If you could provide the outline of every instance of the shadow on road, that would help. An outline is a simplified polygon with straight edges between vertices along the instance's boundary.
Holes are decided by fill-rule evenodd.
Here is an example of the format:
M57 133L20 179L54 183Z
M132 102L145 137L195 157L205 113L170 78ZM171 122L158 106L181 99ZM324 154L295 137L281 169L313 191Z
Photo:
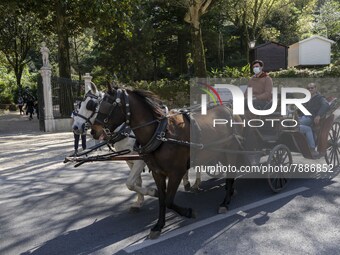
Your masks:
M29 251L22 253L22 255L63 254L91 254L110 246L110 249L117 251L122 250L118 253L125 254L124 248L133 243L144 238L155 221L158 206L156 200L148 200L140 213L136 214L122 213L107 217L93 223L83 228L66 232L61 234L55 238L50 240L38 247L33 248ZM318 180L317 188L314 187L315 183L311 183L316 180L294 180L292 186L298 186L302 184L308 187L308 183L310 183L310 190L301 194L294 195L275 201L265 208L262 206L240 214L236 214L223 220L216 222L212 231L210 227L208 231L203 228L197 229L194 233L205 233L200 235L195 235L195 240L190 242L191 251L194 253L199 250L205 245L212 243L224 234L226 234L237 225L241 223L245 220L251 220L258 226L264 226L271 218L271 214L286 205L297 196L313 197L316 193L320 193L326 187L334 183L331 179ZM194 205L193 207L198 210L200 216L195 220L184 219L171 213L167 215L167 226L174 225L178 228L188 225L208 217L216 215L217 206L223 196L224 189L223 180L212 179L203 183L204 192L194 193L179 192L176 198L178 204ZM254 179L242 179L237 181L237 189L238 193L232 201L231 209L237 208L245 204L251 203L256 201L256 197L253 193L262 193L269 197L274 195L270 193L269 188L264 187L266 181ZM303 215L293 212L289 216L292 221L299 220ZM247 231L253 231L256 235L257 227ZM229 243L228 245L235 247L237 243ZM117 207L111 207L112 211L116 211ZM135 237L138 233L142 233L139 237ZM170 231L166 228L164 232ZM254 189L251 193L249 189ZM257 243L253 240L248 241L252 242Z

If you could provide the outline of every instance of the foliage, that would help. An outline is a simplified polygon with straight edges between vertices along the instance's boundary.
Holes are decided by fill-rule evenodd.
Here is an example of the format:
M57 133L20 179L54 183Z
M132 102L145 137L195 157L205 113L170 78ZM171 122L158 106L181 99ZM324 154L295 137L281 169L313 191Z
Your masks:
M339 1L329 0L328 0L324 2L324 3L319 9L316 15L315 16L314 27L314 31L319 34L329 38L335 40L339 39L340 35L339 36L340 26L340 5Z
M225 16L224 22L230 26L230 22L236 30L235 36L237 36L239 46L237 51L246 62L243 62L243 65L248 62L249 42L255 40L257 44L260 44L267 41L276 41L288 45L297 41L302 33L311 32L311 26L308 26L314 9L316 0L296 0L298 1L284 0L279 1L275 0L259 0L255 1L239 0L222 0L219 5Z
M248 64L244 66L239 68L240 67L232 67L226 66L221 70L212 68L209 74L210 77L219 78L240 78L249 77L250 75L250 65Z
M340 32L339 34L340 28L340 2L335 0L327 0L319 9L314 17L315 17L313 29L316 34L322 35L336 42L333 46L334 58L340 59Z
M30 60L29 53L36 44L37 38L39 38L40 34L36 27L38 20L36 15L32 12L28 12L20 8L16 3L12 2L11 4L0 3L0 13L1 17L0 24L0 50L4 55L15 74L17 87L21 89L21 78L25 67Z
M150 82L145 81L133 82L129 84L134 88L138 89L142 89L149 90L153 92L159 96L165 103L169 108L175 108L182 107L189 104L190 84L189 80L179 79L180 80L175 80L161 79L161 80Z
M195 74L195 62L206 63L209 77L249 77L250 73L248 63L248 42L256 38L257 45L270 40L289 45L315 33L325 35L336 42L333 46L333 65L327 68L313 69L291 69L271 74L291 77L338 76L340 49L339 0L217 0L213 1L205 0L194 1L184 0L156 1L126 0L115 1L109 0L27 0L23 1L13 0L5 0L0 3L0 13L3 17L0 21L0 47L9 57L0 57L0 84L1 88L0 101L15 101L17 86L32 84L36 78L37 71L41 66L40 42L45 41L50 51L50 62L53 74L57 73L79 79L87 72L91 73L96 84L106 84L118 79L124 82L155 91L171 103L171 98L183 105L186 99L179 99L174 93L184 93L188 78ZM203 7L203 12L197 15L192 11L196 7ZM193 36L193 27L199 28L198 36Z
M86 73L90 73L93 67L93 63L95 62L95 58L92 54L94 46L94 40L93 36L94 32L93 29L86 29L85 31L76 36L72 37L71 42L71 48L70 59L71 65L74 70L73 72L78 74L78 80L82 80L82 75Z
M256 1L238 0L224 0L223 5L227 20L233 23L239 30L244 33L240 35L243 39L243 46L248 49L248 42L252 40L257 40L269 30L265 25L265 22L270 18L274 11L278 10L287 6L291 4L291 2L287 0L275 1L277 0L260 0Z
M95 25L96 31L94 38L96 42L93 53L97 56L95 65L101 67L105 70L108 82L116 75L122 80L139 79L145 79L150 75L152 68L152 54L151 49L153 40L152 35L152 27L149 20L150 18L145 12L144 6L137 0L134 5L131 0L126 0L122 1L109 1L101 7L101 13Z
M297 28L299 39L300 40L305 39L311 36L312 36L313 32L314 31L312 31L314 18L313 15L317 6L318 1L316 0L300 0L299 3L294 6L296 6L295 13L298 15Z
M1 66L0 69L0 103L3 104L11 104L9 103L13 102L13 92L15 89L16 82L15 77L12 73L8 73L7 70L3 70Z
M311 78L332 77L336 77L336 78L340 77L340 65L331 65L326 67L317 69L313 69L309 68L300 69L292 67L287 69L288 70L283 70L275 72L270 72L270 76L274 78L288 78L292 77L297 78L307 78L305 77Z

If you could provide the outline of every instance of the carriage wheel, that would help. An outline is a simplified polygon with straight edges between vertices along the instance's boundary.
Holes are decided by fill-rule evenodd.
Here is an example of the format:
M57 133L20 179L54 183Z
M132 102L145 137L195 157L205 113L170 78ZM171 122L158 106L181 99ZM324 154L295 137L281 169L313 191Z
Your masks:
M290 151L288 147L282 144L278 144L280 145L277 145L271 150L267 160L268 169L270 169L269 165L270 166L272 167L279 166L283 166L288 169L292 163L292 156ZM281 191L286 185L288 181L288 180L283 171L273 172L269 172L268 170L268 182L271 189L276 193Z
M326 161L328 165L332 165L334 169L334 167L338 167L340 162L339 163L340 153L339 145L340 141L340 123L338 122L334 122L330 131L329 130L328 139L328 147L326 151L325 158Z

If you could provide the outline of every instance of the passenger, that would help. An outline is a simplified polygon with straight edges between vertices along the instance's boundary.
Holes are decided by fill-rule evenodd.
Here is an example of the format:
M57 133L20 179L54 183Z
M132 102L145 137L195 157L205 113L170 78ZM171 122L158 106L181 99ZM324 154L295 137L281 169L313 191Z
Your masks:
M248 83L248 88L252 87L253 93L253 104L254 108L259 110L264 109L270 108L271 106L272 94L273 84L272 80L267 73L263 71L264 63L260 60L256 60L252 62L251 66L254 73L254 76L252 76ZM247 93L247 89L245 94L246 95Z
M313 115L303 115L299 117L300 131L306 135L307 141L311 151L314 158L316 158L320 156L316 150L316 146L314 136L313 129L312 129L314 125L318 125L322 116L328 111L329 105L326 99L317 91L317 87L315 83L311 83L307 85L307 87L311 94L311 98L308 102L304 104L305 108Z

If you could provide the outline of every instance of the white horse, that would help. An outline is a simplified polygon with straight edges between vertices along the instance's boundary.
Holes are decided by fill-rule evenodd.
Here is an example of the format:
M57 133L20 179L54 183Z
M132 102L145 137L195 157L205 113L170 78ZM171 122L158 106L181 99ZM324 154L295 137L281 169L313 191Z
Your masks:
M81 103L77 112L74 117L74 121L72 126L74 133L80 133L84 132L85 124L92 125L97 115L98 107L104 95L104 93L98 90L95 84L91 83L90 89ZM156 197L157 195L157 190L154 188L147 188L142 186L142 181L141 174L146 166L145 162L141 160L131 160L126 162L130 170L126 185L128 189L137 193L137 201L133 203L130 209L133 211L138 211L143 204L145 195ZM133 152L133 147L135 143L135 138L128 137L115 143L114 146L115 150L118 151L122 150L129 149ZM183 179L183 183L186 190L190 190L190 184L188 178L188 172ZM196 182L191 189L194 190L199 190L200 178L196 178ZM131 131L130 135L134 136L133 132ZM118 127L116 131L120 130L120 127Z
M85 123L92 125L97 115L97 109L105 93L99 91L94 83L91 83L90 91L86 94L85 98L81 103L78 110L78 113L76 113L72 127L75 133L82 133L85 126ZM137 192L137 201L131 206L131 210L137 211L142 205L144 201L144 195L148 195L156 197L157 193L157 190L153 188L146 188L142 186L142 181L141 174L143 170L146 166L145 162L141 160L126 161L131 171L126 182L127 189ZM115 143L114 146L115 150L118 151L122 150L129 149L133 152L133 146L136 140L128 137Z

